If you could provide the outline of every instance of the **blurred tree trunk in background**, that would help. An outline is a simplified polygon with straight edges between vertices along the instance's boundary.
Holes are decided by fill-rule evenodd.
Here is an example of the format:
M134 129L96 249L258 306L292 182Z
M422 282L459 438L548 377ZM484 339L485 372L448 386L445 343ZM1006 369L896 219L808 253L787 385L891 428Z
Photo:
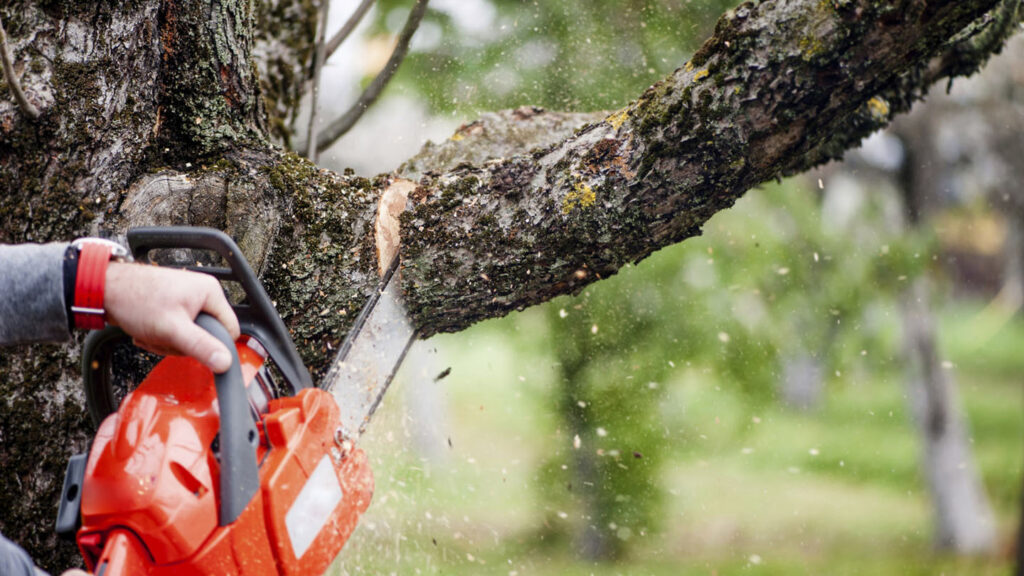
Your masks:
M922 467L930 490L934 516L936 546L940 549L965 554L994 552L997 543L994 517L978 473L970 446L968 430L956 392L951 371L945 368L939 355L934 315L930 297L931 283L926 274L913 280L900 299L908 397L914 418L921 435Z
M824 394L825 382L825 369L822 356L809 351L783 353L780 360L782 366L781 373L781 399L786 405L796 409L808 411L816 409L820 404Z
M613 291L607 283L604 290L588 289L581 295L566 299L564 308L549 306L546 317L558 374L554 402L560 440L551 451L542 473L548 520L553 536L570 536L578 556L589 562L618 560L640 543L660 521L659 506L664 502L661 475L667 449L661 410L663 392L657 384L665 375L666 361L660 356L652 363L639 349L660 349L655 334L662 330L631 294Z
M426 337L574 292L665 246L698 234L706 219L731 205L750 187L827 162L909 108L934 82L975 72L1017 26L1017 0L900 2L794 0L745 4L723 16L711 37L687 64L647 89L633 103L541 147L506 141L490 162L450 164L422 159L401 219L402 284L414 323ZM18 81L40 116L14 102L7 81L0 99L0 242L47 242L101 234L117 236L133 225L212 225L233 235L267 287L313 373L322 374L336 346L377 282L376 220L379 196L395 182L390 174L372 179L322 170L272 144L289 138L287 126L305 89L317 19L315 2L230 0L54 1L11 0L1 8ZM91 431L80 403L76 346L6 349L0 357L0 493L7 505L0 512L0 526L55 572L76 560L73 545L59 545L50 533L67 455L86 448ZM508 118L518 126L538 126L553 115L526 108ZM449 142L458 147L480 147L471 124Z
M1024 190L1020 185L1024 177L1024 41L1016 37L985 72L958 85L950 94L936 94L928 103L893 125L909 151L903 181L908 226L924 226L932 212L942 205L969 205L982 200L991 206L1004 230L1001 251L1003 277L991 283L983 276L958 274L956 289L983 294L997 291L986 313L996 318L995 326L1000 327L1019 311L1024 300ZM936 519L936 538L940 547L961 552L992 551L996 546L994 517L972 457L969 431L955 390L953 371L942 368L935 335L935 321L929 311L932 287L926 275L912 284L902 298L905 352L908 358L910 398L923 443L925 472L931 489ZM970 245L976 237L951 240ZM973 256L977 259L992 257L982 252ZM971 257L960 248L960 258ZM994 331L987 338L999 337Z
M598 443L597 424L587 413L593 411L593 394L587 392L586 367L599 353L587 333L590 323L584 309L572 310L573 319L568 321L551 306L548 315L554 341L560 343L555 349L559 375L558 411L573 447L568 460L567 480L564 484L565 490L576 503L569 513L572 538L577 555L589 562L615 560L620 554L623 548L608 524L614 517L614 506L608 506L611 500L601 495L606 490L599 458L595 450ZM551 488L557 490L561 487L557 484Z
M921 455L920 464L921 474L927 485L932 506L936 548L960 554L988 553L995 550L996 538L994 517L974 462L967 428L950 366L944 364L939 349L930 274L937 272L925 263L921 269L901 271L904 279L896 296L902 331L902 364L909 410L919 435ZM922 227L930 225L927 215L937 209L938 197L934 190L920 187L935 185L935 181L913 178L918 171L940 172L940 159L927 151L934 149L932 140L909 137L906 132L909 123L901 123L899 134L904 137L902 147L893 131L871 140L845 158L839 174L833 175L827 193L844 189L847 194L872 194L894 192L901 197L899 204L903 213L887 225L907 235L920 235ZM922 123L930 122L932 116L918 115L914 119ZM918 255L930 262L929 253ZM850 214L847 218L868 216ZM845 187L835 181L844 180Z

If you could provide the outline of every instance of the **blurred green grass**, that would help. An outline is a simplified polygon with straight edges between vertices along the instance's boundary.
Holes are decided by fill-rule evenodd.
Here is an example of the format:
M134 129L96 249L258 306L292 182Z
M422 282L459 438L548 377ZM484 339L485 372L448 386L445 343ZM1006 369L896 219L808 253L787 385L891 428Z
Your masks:
M969 418L972 445L999 523L1000 553L993 558L955 559L932 552L929 500L919 471L917 438L909 418L898 366L830 380L824 405L812 412L797 412L772 403L758 407L734 388L721 385L713 368L681 367L673 373L662 408L665 442L669 443L662 482L668 492L661 529L629 536L640 540L625 561L607 566L577 562L570 541L551 537L544 523L573 521L573 511L543 510L536 467L563 435L556 435L548 401L553 371L544 343L528 337L538 312L528 311L428 342L437 371L451 365L451 375L434 385L443 397L446 427L439 456L423 457L412 441L416 424L403 405L407 389L392 393L364 441L378 479L375 500L335 567L335 574L762 574L988 575L1009 573L1024 455L1024 419L1020 371L1024 347L1024 321L1008 319L979 348L976 332L987 330L983 303L960 302L941 312L943 346Z

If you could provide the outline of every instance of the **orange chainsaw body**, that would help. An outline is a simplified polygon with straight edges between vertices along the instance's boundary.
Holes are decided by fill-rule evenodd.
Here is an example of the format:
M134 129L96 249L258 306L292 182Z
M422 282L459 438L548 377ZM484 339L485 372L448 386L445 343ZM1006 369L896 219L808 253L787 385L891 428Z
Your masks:
M212 373L193 359L170 356L157 364L147 377L100 426L88 456L81 496L81 527L77 533L77 542L90 571L104 576L137 575L306 575L323 573L343 547L372 498L373 479L365 453L341 441L338 406L326 391L305 387L293 396L270 399L263 413L253 410L258 432L259 489L237 519L223 527L218 521L220 463L217 453L219 411ZM245 386L251 387L266 358L243 339L237 346Z

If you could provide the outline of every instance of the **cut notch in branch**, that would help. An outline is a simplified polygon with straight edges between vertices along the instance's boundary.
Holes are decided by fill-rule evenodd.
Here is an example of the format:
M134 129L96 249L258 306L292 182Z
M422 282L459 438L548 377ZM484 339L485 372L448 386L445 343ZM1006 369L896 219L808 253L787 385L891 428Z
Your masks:
M323 151L331 145L352 128L370 106L378 99L384 88L392 78L407 54L410 41L421 22L426 11L429 0L417 0L402 30L393 53L384 67L349 110L339 118L333 122L323 131L317 135L316 144L319 151Z
M9 49L5 30L2 21L0 17L0 58L6 82L16 101L22 112L34 120L40 117L40 112L27 98L21 86L18 78L14 69L13 59Z
M382 192L378 205L377 216L375 222L375 240L378 263L378 273L382 277L386 274L388 267L398 252L400 244L400 216L405 209L408 197L416 188L416 182L399 178L391 182L387 188Z

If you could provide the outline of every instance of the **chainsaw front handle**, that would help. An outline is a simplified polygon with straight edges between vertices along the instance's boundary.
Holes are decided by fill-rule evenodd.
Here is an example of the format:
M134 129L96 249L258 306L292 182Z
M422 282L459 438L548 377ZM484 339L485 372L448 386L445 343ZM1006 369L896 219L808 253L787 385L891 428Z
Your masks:
M119 327L109 326L101 330L90 331L82 346L82 365L83 385L87 408L94 425L97 429L107 416L117 410L118 403L114 398L110 367L113 363L113 354L115 345L125 342L131 343L131 337Z
M275 309L271 300L235 242L226 234L218 229L199 227L140 227L127 231L127 239L135 261L151 263L150 252L160 249L190 249L216 252L230 267L186 266L188 270L208 274L222 281L233 281L241 284L246 296L245 302L232 306L240 324L241 332L255 337L265 349L292 390L292 394L296 394L302 389L313 386L312 378L297 351L287 328Z

